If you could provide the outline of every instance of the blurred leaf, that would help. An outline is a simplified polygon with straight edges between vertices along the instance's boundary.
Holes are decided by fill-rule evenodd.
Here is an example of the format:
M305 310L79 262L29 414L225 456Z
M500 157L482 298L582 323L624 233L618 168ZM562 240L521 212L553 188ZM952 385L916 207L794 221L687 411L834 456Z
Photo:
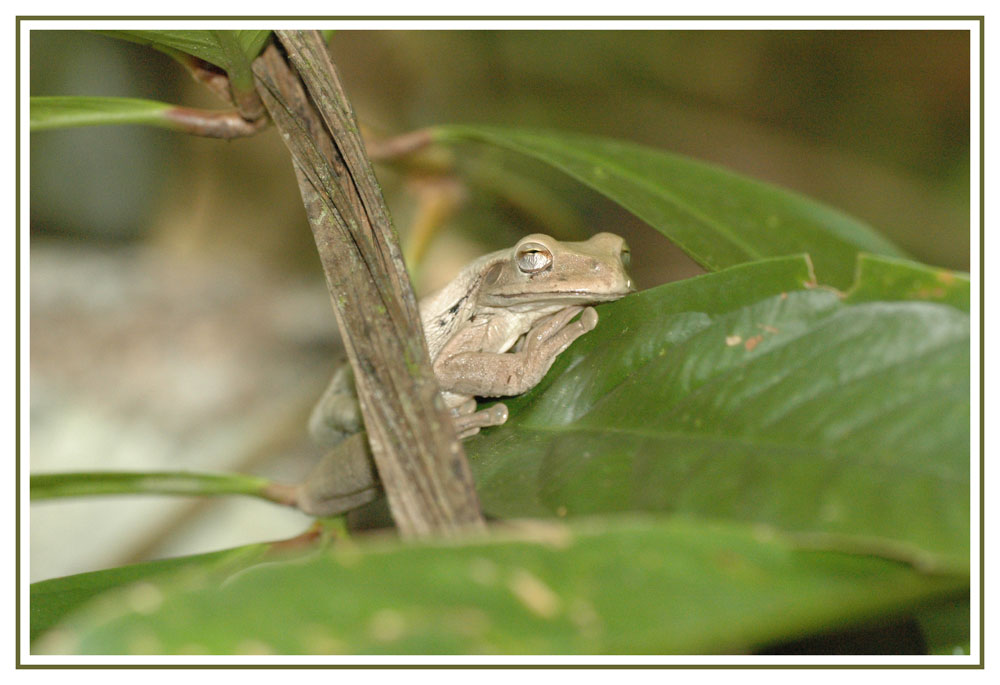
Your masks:
M924 568L968 569L969 559L969 323L967 314L947 305L923 302L869 302L847 305L835 291L808 287L808 264L802 257L767 260L655 288L600 307L599 325L561 355L541 384L527 394L508 401L509 422L466 443L485 512L496 517L529 517L629 511L675 512L698 517L769 524L818 547L865 551L908 560Z
M204 570L224 568L233 569L235 564L250 564L266 549L268 545L250 545L240 548L180 558L162 560L36 582L30 585L30 640L34 640L71 612L102 593L186 569L196 568Z
M142 124L174 129L178 126L167 115L176 106L165 103L139 99L110 97L45 96L47 97L30 97L30 127L32 132L62 128L103 125L128 124Z
M121 494L218 495L223 494L237 494L264 497L272 481L262 478L238 474L217 474L182 472L76 472L68 473L32 474L30 481L30 495L33 502L52 498Z
M929 266L909 261L864 254L859 257L857 283L847 294L846 301L852 303L890 299L897 300L914 300L946 303L967 313L970 309L970 282L967 274Z
M810 630L896 610L964 586L963 578L924 576L905 565L875 558L801 550L765 531L701 521L627 519L560 526L534 524L508 536L454 543L376 543L344 546L308 557L247 568L220 585L206 574L182 583L153 579L142 588L147 602L130 601L129 589L106 595L34 645L39 652L110 654L145 653L317 653L442 654L731 653Z
M162 47L192 55L215 65L229 72L234 65L235 58L227 44L230 40L238 47L240 58L248 62L253 60L261 51L270 35L270 31L245 30L241 31L181 30L169 31L116 31L99 31L107 36L155 47Z
M917 617L930 653L943 655L970 654L970 641L971 623L969 598L967 597L936 604L918 613Z
M902 257L901 250L863 223L840 212L786 190L730 172L725 169L634 144L564 132L526 130L481 126L445 126L432 129L437 142L481 141L536 158L566 172L634 213L673 241L698 263L713 271L765 257L810 253L820 282L844 289L852 282L856 256L861 251Z
M104 97L46 96L31 98L31 132L63 128L90 126L138 124L149 125L194 135L228 139L255 134L267 121L258 117L247 120L236 110L201 110L152 101L124 98Z

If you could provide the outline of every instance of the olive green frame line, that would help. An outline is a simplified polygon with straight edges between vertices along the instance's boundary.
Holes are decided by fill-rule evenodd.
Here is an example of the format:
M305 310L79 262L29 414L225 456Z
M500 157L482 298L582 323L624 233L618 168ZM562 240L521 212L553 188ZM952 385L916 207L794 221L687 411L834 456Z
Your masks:
M341 16L306 15L275 16L271 15L222 16L218 15L193 16L71 15L53 16L19 15L15 17L15 103L15 358L15 631L15 668L28 670L157 669L179 670L198 669L214 670L333 669L367 670L434 669L453 670L457 669L542 670L564 669L587 670L716 669L720 670L759 669L829 669L840 670L873 669L981 670L985 668L985 615L984 592L985 566L985 520L983 504L985 500L985 373L985 20L985 16L967 15L793 16L654 16L561 16L555 15L533 16L407 16L403 15ZM20 165L21 21L57 21L58 20L102 21L202 21L219 20L242 21L314 21L391 20L478 21L502 20L525 21L751 21L903 21L976 21L979 25L979 195L980 282L979 335L980 350L979 405L980 471L979 500L980 504L979 561L979 664L938 664L742 664L574 664L391 664L266 664L260 665L120 664L43 665L21 663L20 525L21 479L21 362L20 251L21 187Z

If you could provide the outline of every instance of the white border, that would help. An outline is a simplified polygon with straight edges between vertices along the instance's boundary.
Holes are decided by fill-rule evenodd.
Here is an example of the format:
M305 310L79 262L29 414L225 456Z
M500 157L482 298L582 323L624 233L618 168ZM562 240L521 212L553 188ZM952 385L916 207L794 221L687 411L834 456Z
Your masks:
M979 662L979 566L978 562L979 500L979 468L972 468L973 527L972 602L973 612L972 655L964 657L877 657L855 656L848 657L810 656L799 657L731 656L703 657L639 656L467 656L313 657L139 656L135 657L35 656L28 654L28 558L28 464L23 459L21 479L21 623L22 635L20 659L24 665L144 665L148 664L185 665L268 665L379 664L392 665L423 664L478 665L482 664L537 665L560 664L682 665L701 664L726 665L880 665L884 664L937 665L975 664ZM980 275L979 270L979 22L934 19L877 21L861 20L724 20L525 20L404 20L340 19L308 22L311 27L349 29L435 29L464 30L468 29L579 30L599 28L621 30L730 30L799 29L818 30L963 29L972 31L971 203L972 207L972 312L978 312ZM20 24L21 50L21 242L21 408L21 454L29 455L29 310L28 285L30 273L28 222L30 165L28 140L29 30L123 28L123 22L103 20L24 21ZM197 22L200 28L301 28L303 20L222 20ZM172 20L130 20L129 28L157 29L190 28L192 22ZM972 393L972 428L974 465L979 466L979 395L975 386ZM972 379L979 378L979 320L973 315Z

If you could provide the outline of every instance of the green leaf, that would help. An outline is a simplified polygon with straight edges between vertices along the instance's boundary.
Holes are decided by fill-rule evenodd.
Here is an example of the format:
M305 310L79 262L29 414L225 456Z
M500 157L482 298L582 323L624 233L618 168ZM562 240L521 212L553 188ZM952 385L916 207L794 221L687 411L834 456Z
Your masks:
M895 611L964 587L964 577L925 576L905 565L876 558L800 550L767 530L689 520L622 519L569 525L534 525L486 540L440 543L386 543L350 544L304 558L258 565L220 582L208 575L190 575L182 582L156 579L106 595L71 617L33 646L41 653L134 654L138 653L437 654L743 653L759 645L827 627Z
M929 653L944 655L967 655L971 653L970 649L971 641L970 637L971 631L970 601L967 596L961 599L954 599L936 604L918 612L917 616Z
M265 497L272 484L268 479L238 474L217 474L182 472L76 472L69 473L35 474L31 475L30 494L32 501L66 497L129 494L209 495L236 494Z
M182 570L200 569L206 571L222 569L229 571L252 562L266 549L268 545L250 545L236 549L174 559L162 560L35 582L30 587L30 637L31 642L69 614L101 594L154 578L174 574Z
M768 524L818 547L865 551L910 561L924 568L967 570L969 562L970 348L968 315L950 306L926 302L865 302L847 305L835 291L808 287L808 264L801 258L783 258L743 266L649 290L599 308L599 325L563 352L539 387L509 402L509 422L466 443L485 512L498 517L530 517L632 511L674 512L697 517Z
M850 303L884 300L914 300L946 303L967 313L970 309L970 282L967 274L928 266L914 262L871 255L861 255L859 259L857 281L854 287L848 292L846 301Z
M226 70L229 78L231 90L235 93L239 92L245 93L254 91L253 77L251 70L251 62L259 50L260 45L255 48L251 55L246 52L247 47L240 40L239 32L222 30L212 31L223 57ZM263 33L265 38L269 32L255 32Z
M63 128L102 125L131 124L142 124L174 129L178 128L177 124L166 115L176 106L165 103L140 99L109 97L44 96L30 98L30 127L32 132Z
M186 30L164 31L117 31L99 31L104 35L145 45L179 51L202 59L229 72L238 63L252 61L261 51L270 35L270 31L245 30L241 31ZM235 45L239 50L234 54L230 45Z
M634 144L564 132L527 130L481 126L443 126L431 130L436 142L479 141L499 146L534 158L554 166L615 201L664 234L700 264L712 271L767 257L805 253L812 257L820 282L844 289L851 284L857 252L861 251L902 257L899 249L868 226L836 210L786 190L736 174L725 169Z

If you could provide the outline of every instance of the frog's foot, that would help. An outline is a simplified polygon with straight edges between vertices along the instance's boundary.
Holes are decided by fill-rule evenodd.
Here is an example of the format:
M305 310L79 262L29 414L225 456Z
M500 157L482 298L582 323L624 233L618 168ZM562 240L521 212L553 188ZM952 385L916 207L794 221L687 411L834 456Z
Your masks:
M454 423L459 439L463 440L478 433L482 427L494 426L503 424L508 419L508 408L502 403L498 403L477 412L454 416ZM474 407L476 401L470 400Z

